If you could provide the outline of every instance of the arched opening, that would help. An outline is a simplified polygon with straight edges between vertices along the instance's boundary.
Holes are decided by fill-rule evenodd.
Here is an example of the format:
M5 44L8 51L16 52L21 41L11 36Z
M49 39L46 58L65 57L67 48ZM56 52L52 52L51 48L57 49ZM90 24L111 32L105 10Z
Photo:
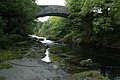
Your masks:
M37 13L39 14L36 15L36 18L40 17L51 16L58 16L68 18L69 14L69 9L65 6L51 5L42 5L44 6L39 6L41 7L41 11Z

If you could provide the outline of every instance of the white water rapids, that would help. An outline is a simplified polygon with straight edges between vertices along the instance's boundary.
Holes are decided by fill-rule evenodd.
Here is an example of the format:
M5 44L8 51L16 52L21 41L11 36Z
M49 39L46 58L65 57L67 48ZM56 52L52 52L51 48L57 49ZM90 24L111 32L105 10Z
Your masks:
M40 37L33 35L27 35L30 36L32 38L38 38L36 39L41 40L39 41L44 44L49 45L54 44L54 41L48 40L47 41L46 37ZM47 48L45 54L46 56L40 60L47 62L47 63L51 62L51 60L49 56L50 52L49 51L50 48ZM44 39L42 40L39 39Z
M49 56L49 48L45 50L47 51L45 52L46 56L40 60L50 63L48 62L51 62L51 60Z

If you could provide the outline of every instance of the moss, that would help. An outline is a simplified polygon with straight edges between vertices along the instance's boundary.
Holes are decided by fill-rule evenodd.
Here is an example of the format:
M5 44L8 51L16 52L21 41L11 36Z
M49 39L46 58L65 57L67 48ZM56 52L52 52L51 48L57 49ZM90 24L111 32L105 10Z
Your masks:
M60 46L55 44L54 45L50 45L50 50L49 51L50 53L59 54L65 53L67 50L67 49L63 47L65 46Z
M12 67L10 64L6 63L0 63L0 70L3 69L8 69Z
M77 74L72 75L71 80L109 80L109 79L101 75L99 72L91 70L91 71L82 72Z
M31 51L27 56L31 58L35 58L36 56L35 52L33 51Z
M22 48L30 48L31 46L31 44L35 43L33 42L28 41L24 41L22 42L17 42L15 45L15 47Z
M45 47L41 47L39 51L39 53L43 53L43 55L46 50Z
M2 76L0 76L0 80L6 80L6 78Z
M51 60L54 61L60 61L62 59L58 54L54 54L50 53L50 55L49 55Z
M21 56L22 56L20 51L14 50L0 50L0 62L8 60L16 59L17 58L21 58Z

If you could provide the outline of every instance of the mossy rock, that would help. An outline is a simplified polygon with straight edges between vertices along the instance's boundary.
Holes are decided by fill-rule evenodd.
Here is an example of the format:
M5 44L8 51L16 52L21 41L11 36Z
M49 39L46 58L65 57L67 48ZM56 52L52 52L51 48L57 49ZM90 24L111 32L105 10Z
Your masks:
M45 54L46 48L45 47L41 47L39 50L39 53L43 54L44 52Z
M33 51L31 51L27 56L31 58L35 58L37 56L35 52Z
M0 63L0 70L3 69L8 69L12 67L10 64L6 63Z
M0 62L8 60L16 59L17 58L21 58L22 55L20 51L14 50L0 50Z
M71 80L109 80L109 79L103 76L97 71L95 71L91 70L91 71L82 72L77 74L75 73L73 76L72 74Z
M7 79L3 76L0 76L0 80L5 80Z
M62 53L61 46L55 45L50 45L50 50L48 50L52 53L53 53L57 54Z
M59 55L51 53L50 52L50 56L49 54L51 60L54 61L60 61L62 59Z

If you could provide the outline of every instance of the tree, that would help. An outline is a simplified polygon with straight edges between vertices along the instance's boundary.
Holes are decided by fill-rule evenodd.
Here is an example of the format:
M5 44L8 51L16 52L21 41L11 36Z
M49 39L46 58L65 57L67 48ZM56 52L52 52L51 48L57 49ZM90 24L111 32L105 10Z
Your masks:
M0 16L1 16L4 18L2 19L6 21L6 25L4 31L5 33L9 33L8 34L13 32L14 30L14 33L19 33L20 29L18 30L15 29L22 26L21 25L25 24L27 21L34 18L36 14L39 9L39 8L35 2L35 0L1 0L0 3L1 7L0 8Z
M118 0L76 0L78 1L70 0L66 0L66 4L70 9L70 16L68 17L72 18L72 27L74 27L74 30L78 30L80 35L81 35L81 37L83 36L83 38L87 38L87 41L93 38L96 38L93 40L99 41L103 39L104 37L108 37L109 36L110 38L110 34L114 32L115 33L119 32L119 28L120 29L118 26L120 25L119 21L120 19L120 8L119 4L120 6L120 1ZM82 33L83 33L85 34L82 35Z
M120 5L120 0L75 0L77 1L71 0L66 0L66 5L69 9L69 19L71 19L71 21L69 20L60 18L52 17L43 25L41 29L41 33L47 34L47 36L54 35L55 38L59 37L64 41L68 42L69 40L70 42L72 41L78 44L80 43L89 44L98 44L98 43L107 45L108 44L115 43L115 41L118 41L119 43L120 31Z
M26 34L30 34L30 33L32 34L35 27L36 27L35 23L36 24L34 20L36 14L40 8L35 2L35 0L0 0L0 47L3 48L1 47L6 47L10 44L11 44L16 41L18 40L22 40L20 36L19 35L24 34L24 35ZM16 35L17 33L18 35Z
M39 31L40 34L38 35L50 37L51 38L58 39L63 38L68 32L69 34L70 28L69 26L68 26L70 22L70 20L65 18L57 17L53 17L53 16L49 18L48 21L44 22L41 28L40 29L40 33Z

